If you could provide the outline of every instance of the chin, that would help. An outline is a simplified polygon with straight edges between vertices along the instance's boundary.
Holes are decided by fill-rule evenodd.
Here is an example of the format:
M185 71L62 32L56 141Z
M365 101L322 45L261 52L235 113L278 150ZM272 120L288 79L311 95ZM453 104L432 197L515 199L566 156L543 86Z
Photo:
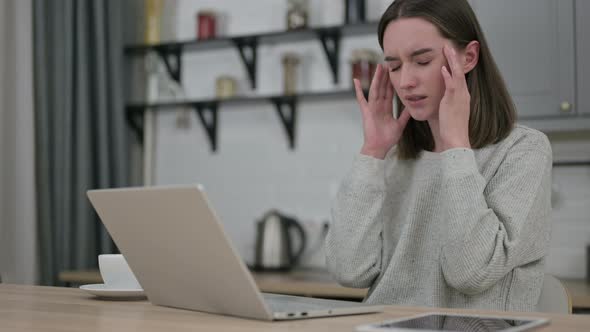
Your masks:
M431 112L427 111L429 110L421 109L409 109L410 115L414 120L419 121L427 121L431 116Z

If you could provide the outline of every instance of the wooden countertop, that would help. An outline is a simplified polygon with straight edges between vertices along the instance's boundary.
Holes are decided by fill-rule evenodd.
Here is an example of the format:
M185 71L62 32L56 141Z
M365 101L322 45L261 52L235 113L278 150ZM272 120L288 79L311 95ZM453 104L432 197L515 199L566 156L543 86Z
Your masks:
M361 300L366 296L367 289L348 288L338 285L325 271L313 270L301 270L288 273L268 272L253 272L254 279L262 292L277 293L312 297L327 298L357 299ZM59 274L58 279L63 282L76 285L86 284L103 283L102 279L98 270L88 270L84 271L63 271Z
M254 272L253 274L257 284L261 291L314 297L329 298L363 299L367 291L366 289L360 289L343 287L337 284L325 271L317 270L301 270L287 273ZM590 283L583 279L560 279L572 297L572 304L574 309L590 309ZM59 280L63 282L74 284L103 283L98 271L92 270L90 271L64 271L59 274Z
M572 304L573 308L580 309L590 309L590 284L587 280L583 279L559 279L565 286L568 290L572 299Z
M0 284L0 329L14 331L140 331L144 332L159 331L221 331L260 332L273 331L277 332L286 331L292 332L303 331L353 331L355 326L433 311L464 313L494 314L508 316L517 316L523 314L482 311L392 306L385 306L382 313L277 322L259 321L152 305L147 301L119 301L99 300L77 288L31 286ZM568 315L527 313L526 316L545 317L551 319L550 324L539 328L538 331L558 331L562 332L587 331L590 324L590 316L582 315Z

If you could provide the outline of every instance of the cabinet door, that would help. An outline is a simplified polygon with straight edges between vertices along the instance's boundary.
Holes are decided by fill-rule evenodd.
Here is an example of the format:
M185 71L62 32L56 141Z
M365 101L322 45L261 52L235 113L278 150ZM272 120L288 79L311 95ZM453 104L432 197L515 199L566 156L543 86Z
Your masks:
M586 32L590 31L590 1L586 0L579 0L575 2L576 10L576 15L577 33L576 37L577 45L577 58L578 60L576 64L578 101L577 106L578 113L583 114L587 116L590 115L590 64L587 59L590 59L590 34Z
M569 115L574 113L575 91L574 58L574 0L473 0L471 2L486 36L493 55L506 82L516 105L518 114L520 119Z

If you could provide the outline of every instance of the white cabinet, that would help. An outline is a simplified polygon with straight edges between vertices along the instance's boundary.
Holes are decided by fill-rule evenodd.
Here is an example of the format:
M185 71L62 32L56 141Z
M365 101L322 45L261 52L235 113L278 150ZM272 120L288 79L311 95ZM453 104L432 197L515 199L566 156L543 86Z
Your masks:
M569 117L576 112L576 103L575 94L576 88L574 34L574 0L471 0L494 57L506 82L517 107L517 111L520 119Z

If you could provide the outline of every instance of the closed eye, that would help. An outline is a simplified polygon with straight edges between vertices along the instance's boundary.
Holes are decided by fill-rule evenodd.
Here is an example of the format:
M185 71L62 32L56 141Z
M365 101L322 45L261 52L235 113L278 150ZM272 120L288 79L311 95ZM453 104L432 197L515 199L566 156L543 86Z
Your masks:
M420 61L416 63L421 66L425 66L429 64L430 64L431 60L427 60L429 61ZM390 72L394 72L398 71L401 67L402 66L398 66L390 69Z

